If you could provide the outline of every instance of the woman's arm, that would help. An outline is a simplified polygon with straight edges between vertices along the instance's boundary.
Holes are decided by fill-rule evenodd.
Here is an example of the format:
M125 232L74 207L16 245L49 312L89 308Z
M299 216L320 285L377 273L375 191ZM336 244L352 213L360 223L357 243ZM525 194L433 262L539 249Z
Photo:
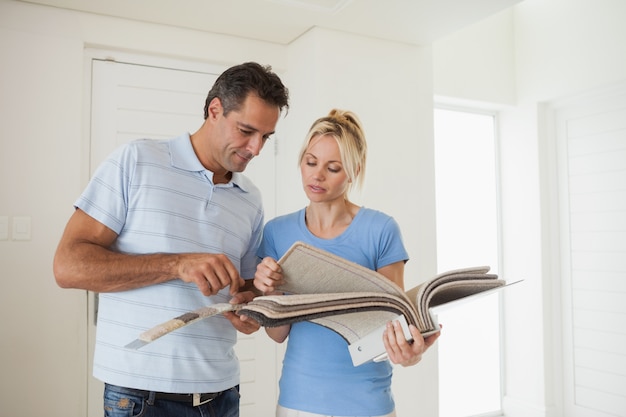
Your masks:
M272 338L275 342L280 343L284 342L287 338L291 329L291 325L283 325L285 326L273 327L265 327L266 332L270 338Z
M412 324L408 327L414 339L410 342L406 340L404 333L398 321L389 322L383 336L383 341L391 363L400 364L403 366L411 366L417 364L421 359L424 353L436 340L439 336L439 332L424 339L418 329ZM404 281L403 277L404 271L404 262L400 261L383 267L377 271L399 286L404 290Z
M400 261L385 266L378 269L377 272L380 273L396 284L404 290L404 269L405 261Z
M276 287L283 283L283 279L282 270L279 264L272 258L266 257L258 264L254 279L254 284L256 288L264 294L280 294L276 291ZM288 336L292 325L283 325L285 326L271 327L266 327L265 329L268 336L278 343L282 343Z

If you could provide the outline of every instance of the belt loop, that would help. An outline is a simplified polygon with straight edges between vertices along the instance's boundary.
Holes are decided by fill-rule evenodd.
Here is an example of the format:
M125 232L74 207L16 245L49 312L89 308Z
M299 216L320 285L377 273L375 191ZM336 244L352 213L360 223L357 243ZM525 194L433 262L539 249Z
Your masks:
M156 394L156 392L152 391L150 391L148 396L147 403L152 406L154 405Z
M192 394L192 403L194 407L195 407L211 402L224 392L225 391L223 391L219 393L205 394L196 393ZM205 395L204 397L202 396Z

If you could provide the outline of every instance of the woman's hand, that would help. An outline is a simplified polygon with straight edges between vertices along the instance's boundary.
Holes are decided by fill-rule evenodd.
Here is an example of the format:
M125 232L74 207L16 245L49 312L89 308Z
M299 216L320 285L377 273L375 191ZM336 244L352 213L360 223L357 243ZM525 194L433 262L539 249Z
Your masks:
M278 286L284 283L282 270L279 264L273 259L269 257L266 257L258 264L254 279L254 286L264 294L270 294L275 293Z
M383 336L383 341L390 361L395 364L399 364L406 367L414 365L421 361L422 356L427 349L434 344L440 334L440 331L425 338L424 339L418 329L413 324L409 325L409 329L413 338L411 342L406 340L402 327L396 319L394 322L389 322Z

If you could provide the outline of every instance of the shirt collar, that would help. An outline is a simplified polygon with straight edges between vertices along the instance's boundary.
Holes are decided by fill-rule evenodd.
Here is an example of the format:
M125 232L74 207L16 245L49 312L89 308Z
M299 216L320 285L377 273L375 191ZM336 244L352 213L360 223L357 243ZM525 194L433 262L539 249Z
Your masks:
M191 140L189 133L185 133L180 136L170 141L170 151L171 163L173 167L184 170L194 172L205 172L210 173L209 178L212 178L213 172L205 168L201 163L192 147ZM246 192L248 192L250 180L242 174L238 172L233 172L231 180L228 184L222 184L225 186L236 186Z

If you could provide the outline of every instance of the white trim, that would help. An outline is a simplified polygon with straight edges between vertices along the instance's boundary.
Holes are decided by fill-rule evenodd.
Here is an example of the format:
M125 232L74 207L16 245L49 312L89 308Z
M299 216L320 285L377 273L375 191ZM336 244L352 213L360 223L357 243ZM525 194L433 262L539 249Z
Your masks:
M563 417L563 416L556 407L538 407L532 403L508 396L503 397L503 404L506 411L506 417Z
M539 165L540 177L544 179L539 182L541 198L542 244L544 251L550 255L542 257L542 277L550 277L550 282L544 282L544 299L550 301L551 308L544 311L544 322L546 326L546 343L552 344L546 348L548 364L545 368L546 389L552 391L552 397L548 393L546 402L554 402L558 411L562 413L563 397L563 360L562 356L563 348L562 298L561 267L561 240L560 231L564 227L559 223L565 220L562 216L559 201L563 198L559 194L559 167L563 165L558 159L558 155L562 152L558 149L556 111L550 105L540 105L538 111L544 125L540 126L539 153Z
M479 113L496 114L503 110L515 108L514 106L495 103L449 97L448 96L434 95L434 107L454 110L458 110Z
M84 52L85 60L90 63L92 59L113 61L115 62L139 65L151 66L170 69L175 68L183 70L196 72L221 74L229 66L216 63L210 63L192 60L169 58L169 57L146 54L126 52L121 50L94 48L86 46ZM207 93L209 87L207 85Z

